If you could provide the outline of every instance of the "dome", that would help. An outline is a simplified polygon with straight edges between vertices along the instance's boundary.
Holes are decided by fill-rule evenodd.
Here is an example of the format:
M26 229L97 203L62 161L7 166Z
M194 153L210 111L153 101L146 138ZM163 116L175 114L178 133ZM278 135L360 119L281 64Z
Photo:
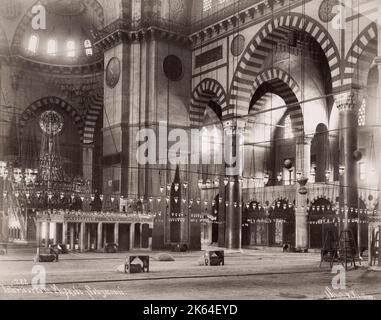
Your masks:
M33 17L31 8L18 27L13 43L12 48L13 53L33 61L51 64L64 65L80 65L91 64L103 58L98 51L93 45L94 34L103 27L103 10L97 1L91 0L46 0L42 2L46 10L46 29L42 30L35 30L32 26L32 21Z

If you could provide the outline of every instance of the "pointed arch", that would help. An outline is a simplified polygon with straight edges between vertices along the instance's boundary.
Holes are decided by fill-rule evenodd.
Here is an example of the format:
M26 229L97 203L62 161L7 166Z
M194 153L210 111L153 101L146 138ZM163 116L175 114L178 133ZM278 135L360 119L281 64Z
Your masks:
M253 81L261 71L269 51L271 51L271 46L287 36L290 28L296 30L306 32L312 36L320 46L326 57L331 72L332 88L340 86L340 54L332 38L325 28L319 23L313 19L304 15L297 13L289 13L280 15L271 20L263 27L259 30L247 47L241 59L235 72L230 90L230 97L229 104L223 112L223 117L228 118L232 115L240 116L244 115L250 101L250 97Z
M0 55L3 55L8 56L9 54L9 44L6 32L5 31L1 25L0 26Z
M254 81L254 84L251 93L252 97L258 89L263 83L272 81L279 80L279 88L280 96L285 98L285 100L289 100L290 94L289 87L293 93L293 94L298 100L300 97L300 89L296 81L288 73L283 70L279 68L268 68L259 74ZM283 84L288 85L287 89Z
M192 94L192 98L190 108L190 117L191 127L197 128L202 126L205 112L207 107L211 107L218 117L221 121L222 110L226 107L226 93L224 89L221 84L217 81L210 78L206 78L197 85ZM215 103L211 106L210 105L211 101Z
M345 66L343 78L343 84L346 85L352 84L355 80L357 75L356 72L358 69L360 62L364 62L370 66L377 55L377 49L378 29L376 23L372 22L363 30L355 40L352 45L346 56L345 61ZM370 68L366 68L367 70Z
M271 94L277 95L282 98L287 106L287 112L290 116L292 122L292 126L295 133L296 134L303 132L304 128L304 124L303 113L299 103L300 95L300 89L296 81L287 73L281 69L277 68L269 68L261 73L255 78L252 92L249 112L258 112L262 111L268 100L271 99Z
M99 93L90 97L90 101L86 113L84 121L83 144L90 144L94 143L96 126L99 119L103 112L104 98L103 93Z
M57 108L61 110L67 114L72 118L73 122L77 128L77 129L82 141L83 137L83 131L84 123L82 118L75 108L68 103L62 99L58 97L45 97L36 101L29 106L22 114L20 118L19 123L20 136L24 135L23 134L23 130L25 126L28 121L35 118L39 112L45 110L53 108Z

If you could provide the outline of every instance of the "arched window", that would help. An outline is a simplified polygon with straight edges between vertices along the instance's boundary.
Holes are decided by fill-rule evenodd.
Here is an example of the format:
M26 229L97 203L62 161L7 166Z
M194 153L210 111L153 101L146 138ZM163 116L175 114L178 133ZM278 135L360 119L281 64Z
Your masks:
M93 50L91 41L87 39L87 41L86 39L84 43L85 51L86 55L88 56L92 56L93 54Z
M293 132L291 119L290 115L287 115L284 122L284 138L286 139L290 139L294 137Z
M75 42L73 41L68 41L67 44L67 56L70 57L75 57Z
M57 44L56 40L52 39L48 41L47 50L48 55L50 55L55 56L57 53Z
M358 117L358 126L362 127L366 125L366 100L364 99L361 106L359 110Z
M212 7L212 0L203 0L203 11L205 12L211 9Z
M32 53L36 53L38 45L38 37L36 35L32 35L29 40L28 46L28 50Z

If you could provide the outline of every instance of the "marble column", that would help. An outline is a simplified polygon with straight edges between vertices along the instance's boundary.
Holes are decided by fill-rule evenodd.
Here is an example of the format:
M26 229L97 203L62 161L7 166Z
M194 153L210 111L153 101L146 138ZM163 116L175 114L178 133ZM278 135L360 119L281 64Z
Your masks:
M53 232L53 244L57 244L57 223L52 224L54 225Z
M310 174L311 168L311 146L312 138L303 136L298 138L296 144L296 169L297 175L301 173L301 176L296 178L301 179L298 182L298 186L296 190L296 198L295 221L295 244L296 248L304 250L308 248L309 241L308 240L308 214L307 210L308 206L307 199L308 198L307 193L301 192L302 188L306 188L305 179L308 179Z
M46 229L45 230L45 241L46 239L45 245L48 249L49 245L50 235L50 224L49 222L45 222Z
M357 207L358 203L357 186L357 164L354 158L354 153L357 149L357 129L358 125L357 116L359 105L359 92L352 90L352 91L335 96L336 105L339 110L339 148L340 152L339 159L339 165L345 167L345 171L344 174L340 175L340 207L343 208ZM343 228L345 230L349 230L349 226L348 222L349 214L348 210L345 210Z
M74 237L75 235L74 224L72 223L71 222L69 231L70 235L70 250L72 250L73 252L74 248L74 241L75 243L74 239L75 241Z
M80 223L80 231L79 240L80 252L84 252L85 250L85 229L86 225L85 222L81 222L83 223Z
M36 224L36 238L37 246L40 247L41 243L41 237L42 239L41 232L41 223L37 221Z
M376 107L376 111L374 116L373 123L369 123L372 125L374 124L377 128L373 128L374 136L375 147L376 159L375 159L377 164L381 163L381 130L380 126L381 120L381 55L380 57L381 51L381 29L379 26L378 43L378 49L379 57L375 58L374 62L377 66L378 72L378 83L376 92L377 100ZM381 218L380 214L381 210L381 170L379 165L376 165L377 169L378 181L378 200L379 198L378 205L378 217L377 215L378 221L373 225L375 226L370 225L372 234L374 229L378 227L381 229ZM381 250L379 250L378 266L381 266Z
M134 246L135 238L135 224L131 223L133 224L130 224L130 251L134 250L135 244Z
M91 236L92 226L94 225L91 224L87 225L86 231L87 249L90 250L92 249L91 246L92 245L91 240Z
M119 223L115 223L114 228L114 241L119 247Z
M229 249L241 249L242 241L242 208L240 204L242 200L242 187L239 181L240 176L242 175L243 161L243 128L232 120L224 122L224 156L226 167L226 175L230 180L229 184L226 186L225 201L230 205L224 208L226 217L225 230L225 247Z
M102 224L103 223L99 222L97 228L97 249L99 252L102 248L103 247L102 242L103 241L102 236Z
M62 244L65 245L66 245L67 241L67 226L68 228L67 222L63 222L62 227Z

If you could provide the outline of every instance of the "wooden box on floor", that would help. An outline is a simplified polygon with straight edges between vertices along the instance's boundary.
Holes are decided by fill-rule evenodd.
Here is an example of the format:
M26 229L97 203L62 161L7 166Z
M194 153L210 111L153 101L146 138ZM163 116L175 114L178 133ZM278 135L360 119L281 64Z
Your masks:
M206 266L217 266L224 265L224 251L222 250L215 250L213 251L208 251L204 253L205 263Z
M130 256L126 258L125 267L125 273L140 273L144 272L148 273L149 271L149 256Z

